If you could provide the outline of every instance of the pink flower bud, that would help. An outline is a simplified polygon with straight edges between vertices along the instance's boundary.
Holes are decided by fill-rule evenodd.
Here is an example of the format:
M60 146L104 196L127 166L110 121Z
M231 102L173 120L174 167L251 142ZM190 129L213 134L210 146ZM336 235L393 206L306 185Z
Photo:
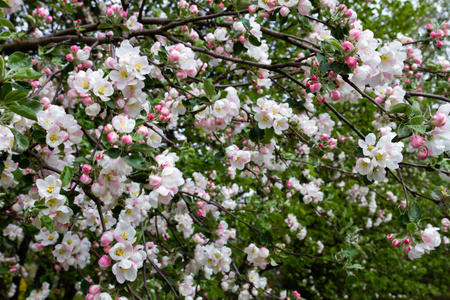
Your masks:
M432 118L430 123L431 123L432 126L437 127L441 127L445 125L446 123L446 115L442 113L436 113Z
M252 14L256 13L256 12L258 8L256 5L249 5L248 9L250 14Z
M426 28L429 32L430 31L434 29L434 25L430 23L428 24L427 24Z
M144 126L140 126L139 128L138 126L137 133L143 134L141 135L147 136L149 131L149 129L148 128Z
M401 245L402 243L403 242L397 239L395 239L395 241L394 239L392 243L393 245L393 246L397 247Z
M449 29L450 26L448 22L444 22L443 24L442 22L442 26L441 24L442 29L446 30Z
M437 36L436 32L432 31L431 33L430 31L430 37L434 39L434 38L438 37Z
M73 61L74 57L72 53L70 53L66 55L66 60L71 61Z
M161 105L160 106L159 104L155 106L154 109L155 112L160 112L162 108Z
M353 50L354 46L351 42L347 41L344 41L341 45L344 51L351 51Z
M128 134L129 135L126 135L122 136L121 140L123 144L128 145L130 145L132 142L132 136Z
M158 118L159 121L163 122L166 118L164 115L159 115Z
M436 42L436 46L439 48L443 47L444 44L443 41L439 40Z
M104 270L108 268L111 264L111 262L108 256L106 255L104 255L100 258L99 262L99 266Z
M93 66L93 62L91 60L87 60L83 62L83 66L87 69L92 67Z
M416 148L416 149L421 147L423 143L424 138L420 136L416 135L412 137L410 143L411 147Z
M96 159L98 160L103 159L104 155L103 157L103 153L99 153L96 155Z
M162 107L160 113L165 116L168 116L170 114L170 110L166 107Z
M121 98L120 100L119 98L116 102L116 108L121 109L123 109L125 106L126 102L125 100Z
M262 147L260 150L260 153L264 155L268 153L268 149L266 147Z
M99 293L101 289L102 288L98 285L91 285L89 288L89 293L90 293L94 295Z
M419 151L417 154L419 158L419 159L424 160L426 159L428 155L428 151L426 147L424 148L423 148L420 150Z
M148 113L147 115L147 119L151 121L152 120L154 119L154 115L152 113Z
M341 99L341 94L337 91L333 91L331 97L333 101L337 101Z
M404 240L405 244L410 244L411 240L411 239L408 238Z
M111 143L113 144L117 143L118 139L119 141L119 136L118 134L114 132L110 132L107 136L107 140Z
M238 40L243 44L247 41L246 40L244 36L239 36Z
M89 174L92 170L92 167L90 165L86 164L84 164L82 168L82 172L85 174Z
M160 186L162 179L160 176L153 174L149 176L149 184L154 188L158 188Z
M109 123L105 125L104 130L105 133L108 134L113 131L114 127L113 129L113 126Z
M311 92L314 93L320 91L321 88L321 84L316 82L317 83L312 84L310 87Z
M178 70L176 75L178 79L183 79L187 78L187 71L185 70Z
M348 57L346 60L347 65L351 68L353 68L357 65L358 61L357 59L352 57Z
M178 61L180 56L180 52L176 50L173 51L172 50L169 56L169 59L176 62Z
M92 180L89 176L90 175L84 174L82 176L81 174L80 181L84 184L89 184L93 181Z
M283 6L280 10L280 14L284 17L285 17L289 14L290 10L287 6Z
M394 238L395 237L394 234L388 234L387 239L390 241L392 241Z
M318 95L315 99L317 103L321 105L321 104L325 103L326 100L325 97Z

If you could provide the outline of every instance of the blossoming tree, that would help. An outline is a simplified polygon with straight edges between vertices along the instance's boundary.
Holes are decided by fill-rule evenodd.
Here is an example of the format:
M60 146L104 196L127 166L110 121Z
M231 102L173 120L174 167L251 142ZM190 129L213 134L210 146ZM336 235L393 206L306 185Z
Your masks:
M447 232L450 228L448 186L450 171L450 62L446 59L445 42L450 33L449 24L435 18L407 36L364 27L352 7L332 0L186 1L123 1L119 3L94 2L1 0L0 109L0 296L6 299L264 299L409 298L448 294ZM380 3L366 4L366 8L380 8Z

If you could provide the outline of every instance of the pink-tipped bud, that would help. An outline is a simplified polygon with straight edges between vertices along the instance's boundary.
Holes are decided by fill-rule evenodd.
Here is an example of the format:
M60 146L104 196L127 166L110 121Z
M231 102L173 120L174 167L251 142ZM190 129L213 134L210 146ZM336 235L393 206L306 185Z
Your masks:
M444 30L448 30L450 27L450 26L448 22L444 22L443 24L442 22L441 28Z
M357 59L352 57L348 57L346 60L347 65L351 68L353 68L357 65L358 61Z
M175 62L177 62L178 61L180 56L180 52L176 50L173 51L172 50L169 56L169 59Z
M92 167L90 165L86 164L84 164L82 168L82 172L85 174L89 174L92 170Z
M418 151L417 156L418 154L419 159L424 160L428 157L428 151L426 147Z
M314 93L320 91L321 87L321 84L317 82L313 84L310 87L311 92Z
M430 31L430 37L434 39L434 38L438 37L437 36L436 32L432 31L431 33Z
M354 49L354 45L350 42L348 41L344 41L341 45L343 49L343 50L348 52L353 50Z
M132 136L128 134L129 135L126 135L122 136L121 140L123 144L128 145L130 145L131 144L133 140L132 141Z
M137 133L143 134L141 135L147 136L149 131L149 129L148 128L144 126L140 126L139 128L138 126Z
M280 14L284 17L285 17L289 14L290 10L287 6L283 6L280 10Z
M109 246L112 241L114 240L114 236L112 232L113 231L108 231L104 233L103 232L101 239L101 246L104 247Z
M72 53L70 53L66 55L66 60L71 61L73 61L74 57Z
M108 268L111 264L111 262L108 256L106 255L104 255L100 258L99 262L99 266L104 270Z
M407 238L404 240L405 245L406 244L410 244L411 243L411 239Z
M321 105L321 104L325 103L326 100L325 97L319 95L315 98L317 103Z
M114 130L113 126L111 126L113 125L109 123L105 125L104 130L105 133L108 134Z
M388 234L387 239L390 241L392 241L394 238L395 237L394 234Z
M98 160L103 159L104 156L103 153L99 153L96 155L96 159Z
M434 25L430 23L428 24L427 24L426 28L429 32L430 31L434 29Z
M154 119L154 115L152 113L148 113L147 115L147 119L151 121Z
M432 126L437 127L441 127L445 125L446 123L446 115L442 113L436 113L432 118L430 123L431 123Z
M159 115L158 118L158 120L162 122L166 120L166 116L162 115Z
M396 239L392 241L392 245L395 247L399 247L402 243L403 242L397 239Z
M341 96L340 92L336 91L333 91L331 97L333 101L337 101L341 99Z
M162 108L161 105L160 106L159 104L155 106L154 109L155 112L160 112Z
M258 8L256 5L249 5L248 9L250 14L252 14L256 13L256 12Z
M354 28L350 30L349 35L349 39L352 41L358 40L360 37L362 33L360 29Z
M416 148L416 149L421 147L423 143L424 139L424 137L423 137L416 135L412 137L410 143L411 147Z
M84 175L81 175L80 180L83 184L90 184L92 182L92 178L88 177L90 176L86 174L82 174Z
M436 42L436 46L439 48L443 47L444 44L443 41L439 40Z
M119 139L119 135L115 132L110 132L107 136L108 143L109 142L113 144L117 143L117 142Z
M188 75L186 70L178 70L176 75L178 79L183 79L187 78Z
M264 155L268 153L268 151L267 147L263 147L260 149L260 153Z
M91 285L89 288L89 293L94 295L99 293L101 289L102 288L98 285Z
M149 176L149 184L154 188L158 188L160 186L162 179L160 176L154 174Z
M160 113L165 116L168 116L170 114L170 110L166 107L162 107Z

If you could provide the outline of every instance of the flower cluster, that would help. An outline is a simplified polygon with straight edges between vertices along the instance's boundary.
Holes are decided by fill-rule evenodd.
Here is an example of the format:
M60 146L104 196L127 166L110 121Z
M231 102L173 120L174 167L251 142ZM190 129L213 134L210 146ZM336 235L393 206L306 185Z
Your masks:
M371 133L366 136L365 140L359 139L358 144L362 149L365 157L357 159L356 170L363 175L367 175L368 180L384 181L386 172L385 168L392 170L398 169L398 163L403 160L402 150L404 145L402 142L392 142L392 140L397 134L390 132L380 138L377 143L375 134Z
M244 253L248 254L247 255L247 260L255 266L260 268L265 269L268 263L269 251L267 248L263 247L259 248L254 244L253 243L244 249Z

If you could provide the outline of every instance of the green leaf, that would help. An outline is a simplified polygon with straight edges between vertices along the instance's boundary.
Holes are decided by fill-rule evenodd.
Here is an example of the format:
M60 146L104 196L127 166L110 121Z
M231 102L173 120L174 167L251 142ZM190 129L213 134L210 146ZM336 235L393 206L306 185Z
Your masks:
M270 232L268 231L262 231L258 234L257 238L260 243L265 246L269 244L273 241L273 238Z
M14 82L12 82L12 87L21 91L27 94L31 91L32 87L30 83L26 81L17 80Z
M417 232L419 230L417 224L415 223L409 223L406 228L409 232L413 234Z
M403 215L401 214L398 218L398 223L397 223L399 227L403 228L407 228L406 227L409 223L409 218L407 214L403 214Z
M15 104L14 104L9 107L9 108L11 111L19 115L31 120L37 121L37 118L35 112L31 109L26 106Z
M12 76L13 79L39 79L42 75L42 73L40 73L32 69L21 69Z
M238 41L234 43L233 48L233 55L237 56L238 55L245 51L246 50L248 49L239 41Z
M251 30L252 28L250 23L248 19L244 18L243 18L240 20L246 28L247 30Z
M15 52L9 57L8 61L8 65L11 70L15 70L28 69L32 67L33 65L32 60L30 56L24 53L20 52Z
M113 27L114 26L110 23L106 22L102 23L96 28L101 29L112 29Z
M251 44L257 47L261 46L262 43L259 41L257 37L251 34L249 36L249 40Z
M271 139L273 138L275 133L274 128L270 127L272 128L268 128L264 129L264 137L261 142L263 144L270 144Z
M41 226L43 226L49 230L50 232L54 232L53 223L51 218L47 215L40 216L40 220Z
M414 115L418 116L422 114L421 110L420 109L420 105L417 101L413 100L412 103L412 107Z
M208 297L211 298L219 299L223 299L225 298L225 294L223 290L216 285L210 285L209 288Z
M14 102L15 103L27 98L27 93L20 90L15 90L9 92L5 95L3 100L7 103L12 102L10 103Z
M426 126L424 125L406 125L410 128L420 133L425 133L426 131Z
M118 148L110 148L104 153L108 156L113 159L114 159L118 158L121 154L122 151Z
M14 141L13 150L19 153L21 153L27 150L29 146L29 141L27 137L26 137L22 134L18 132L15 132L15 136Z
M211 80L209 79L204 79L203 82L203 87L207 96L209 97L213 97L216 93L213 85Z
M416 116L412 118L406 125L422 125L425 120L426 119L422 116Z
M61 171L60 179L62 183L62 187L67 186L72 181L73 175L73 170L71 167L65 166L62 172Z
M400 103L390 107L387 112L389 114L405 113L408 117L409 117L412 112L412 106L406 103Z
M358 264L353 264L353 265L346 267L349 269L364 269L364 267L362 265Z
M144 159L140 154L134 153L130 155L122 155L121 158L131 166L136 169L139 170L147 170L147 168L145 165Z
M10 31L4 31L0 33L0 40L7 40L13 37L12 36L12 35Z
M130 151L133 152L148 152L152 150L153 148L148 145L144 143L145 144L138 143L140 144L135 144L130 147Z
M5 18L0 18L1 25L7 27L13 31L17 30L16 29L15 25L10 22L10 21Z
M0 8L11 8L11 7L6 1L2 0L0 0Z
M422 213L420 208L416 201L411 206L409 213L408 213L410 221L413 223L415 223L419 222L422 216Z

